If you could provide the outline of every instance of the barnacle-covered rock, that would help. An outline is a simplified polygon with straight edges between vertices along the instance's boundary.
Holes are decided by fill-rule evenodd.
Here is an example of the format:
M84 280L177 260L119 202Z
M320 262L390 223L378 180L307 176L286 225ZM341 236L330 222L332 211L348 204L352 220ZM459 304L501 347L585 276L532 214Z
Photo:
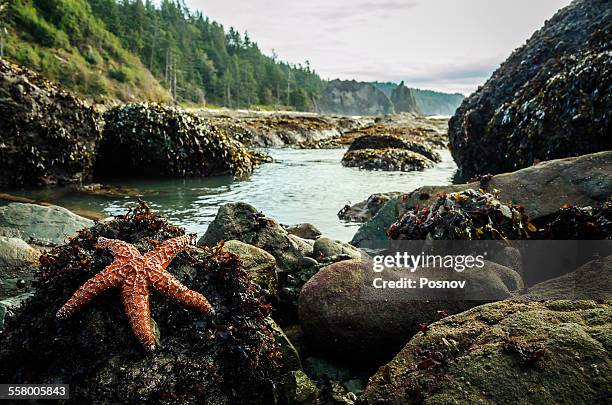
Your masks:
M71 385L70 400L75 403L103 402L108 403L161 402L184 403L271 403L279 400L282 377L295 369L282 365L297 363L283 357L280 337L269 317L270 308L259 288L240 265L239 258L219 247L187 250L174 258L167 270L189 288L204 294L214 307L216 314L212 316L184 309L179 303L151 294L152 317L159 332L160 347L154 354L147 354L133 336L116 291L110 291L92 301L87 309L66 320L58 320L55 313L79 286L112 262L113 256L104 249L99 249L96 242L99 236L124 240L134 245L142 252L152 250L158 242L184 234L184 230L174 226L155 214L144 204L125 215L84 230L67 244L56 248L42 259L35 294L8 319L0 338L0 380L18 383L48 383L60 381Z
M247 150L243 144L228 136L226 132L203 119L180 109L156 104L131 104L113 108L105 113L104 117L106 122L96 164L96 175L105 176L153 176L176 177L199 176L230 175L242 176L250 174L255 166L264 160L264 156Z
M431 206L422 208L417 207L405 214L388 229L388 235L394 239L421 240L428 239L455 240L484 240L525 239L538 229L529 222L529 218L525 215L523 207L502 203L491 194L469 189L463 191L450 194L441 193Z
M579 0L562 9L501 65L487 82L463 102L449 123L449 135L452 154L465 178L478 174L507 172L531 165L536 161L553 159L612 149L610 107L612 103L610 88L612 83L612 6L608 0Z
M404 149L392 148L387 148L383 149L360 149L352 151L348 151L342 158L342 164L347 167L357 167L361 169L372 170L395 171L420 171L433 166L433 162L429 159L419 153Z
M101 126L97 112L83 101L55 84L28 70L0 58L0 187L8 187L78 182L88 179L92 174L96 150L101 133Z
M608 378L612 370L610 358L610 342L612 338L612 306L610 302L578 301L517 302L507 300L480 306L429 325L429 331L417 333L389 363L381 367L370 379L361 400L365 404L422 404L529 403L600 404L607 403L612 393Z
M355 139L349 147L348 152L366 149L385 149L387 148L402 149L408 150L422 155L434 162L441 162L441 156L429 146L401 138L395 135L365 135Z

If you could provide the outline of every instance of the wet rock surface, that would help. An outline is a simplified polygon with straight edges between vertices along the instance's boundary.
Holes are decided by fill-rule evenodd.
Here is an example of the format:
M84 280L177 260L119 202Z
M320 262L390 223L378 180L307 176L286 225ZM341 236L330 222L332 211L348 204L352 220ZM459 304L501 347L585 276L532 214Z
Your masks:
M101 126L98 113L91 107L56 84L45 79L33 72L2 59L0 65L0 130L2 136L0 143L0 188L78 182L89 179L92 174L96 150L101 134Z
M97 176L117 176L121 175L175 177L227 175L243 176L250 174L255 166L266 160L264 156L250 151L220 128L212 125L204 119L182 110L155 104L131 104L117 107L106 112L104 116L106 123L95 170Z
M612 393L606 377L612 372L609 343L612 333L609 320L612 313L610 302L578 301L518 302L502 301L480 306L429 325L428 332L418 332L391 362L381 367L369 381L361 401L366 404L479 403L520 403L525 401L543 403L605 403Z
M275 309L279 312L274 315L282 324L294 322L297 317L297 301L301 287L319 268L318 264L314 265L304 262L303 258L312 256L312 246L303 239L290 234L274 220L265 216L254 207L245 203L234 203L221 206L215 218L198 242L199 246L215 246L219 241L235 239L263 250L272 255L276 260L278 276L278 294L279 302Z
M178 255L167 269L189 288L203 293L215 308L216 314L212 316L186 309L168 299L152 294L151 299L152 317L160 334L160 348L154 354L146 354L132 334L116 291L107 292L97 298L79 313L66 320L57 320L56 312L76 289L113 260L109 251L97 248L96 240L99 236L121 239L133 244L142 252L151 250L156 242L184 234L183 230L170 224L150 211L145 204L125 215L83 231L67 244L56 248L41 259L41 266L35 294L8 319L0 338L0 380L21 383L50 383L60 381L71 384L71 403L96 401L115 402L233 403L237 402L269 403L282 395L283 386L279 382L291 370L283 366L284 360L269 317L270 309L257 285L253 283L236 256L219 248L205 249L192 248Z
M562 9L528 40L526 44L514 52L481 88L465 100L449 123L449 135L452 154L464 176L469 177L478 174L506 172L529 166L537 161L576 156L612 148L609 108L612 102L610 93L612 64L612 34L609 22L612 17L612 8L606 0L579 0Z
M299 237L303 239L308 239L312 240L316 239L321 236L321 232L313 225L308 223L303 223L285 227L288 233Z

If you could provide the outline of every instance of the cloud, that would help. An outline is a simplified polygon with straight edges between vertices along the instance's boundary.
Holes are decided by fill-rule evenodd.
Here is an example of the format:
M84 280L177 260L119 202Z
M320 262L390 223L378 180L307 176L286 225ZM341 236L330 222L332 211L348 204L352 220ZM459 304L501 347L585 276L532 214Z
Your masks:
M320 8L311 12L310 16L315 18L320 21L338 23L342 21L350 20L353 22L358 22L373 18L373 13L378 17L383 17L405 10L417 7L420 3L412 1L383 1L381 2L369 1L337 7L333 9L324 8Z

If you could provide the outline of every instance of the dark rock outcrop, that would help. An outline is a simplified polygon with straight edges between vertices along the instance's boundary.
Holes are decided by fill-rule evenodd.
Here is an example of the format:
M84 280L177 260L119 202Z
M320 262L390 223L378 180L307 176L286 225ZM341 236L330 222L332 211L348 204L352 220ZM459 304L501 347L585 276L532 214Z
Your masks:
M350 81L333 80L327 84L326 88L317 102L317 110L321 113L351 115L370 115L372 116L390 114L394 113L394 108L392 103L385 94L370 83Z
M132 334L117 292L107 291L70 319L59 321L55 313L76 289L114 260L109 252L96 246L98 237L118 238L134 244L141 252L151 250L155 243L185 233L182 229L170 224L143 205L127 214L82 231L77 237L42 258L38 286L34 295L9 318L0 337L0 380L18 383L51 383L60 381L71 385L70 400L74 403L161 403L269 403L277 401L283 394L283 378L294 378L283 364L297 364L294 360L283 357L282 338L269 317L270 308L257 285L252 282L236 256L219 248L187 250L174 258L167 269L189 288L205 294L217 312L212 316L189 310L164 297L151 294L151 312L159 333L160 347L155 353L146 354Z
M561 10L503 63L486 83L464 101L449 123L449 134L452 154L464 176L468 178L476 174L507 172L531 165L536 161L575 156L612 149L610 105L612 105L612 57L610 53L612 46L612 6L608 0L577 0Z
M413 90L404 86L403 80L392 92L390 96L390 100L392 101L396 113L407 112L411 112L420 113L420 112L417 106L417 102Z
M246 149L243 144L235 140L219 128L212 125L202 118L176 108L153 104L132 104L113 108L104 114L106 123L96 163L96 176L152 176L175 177L228 175L242 176L250 174L255 166L265 158Z
M91 178L97 146L101 135L101 126L98 113L84 102L56 84L25 68L20 67L0 58L0 187L8 187L80 182Z
M432 324L426 333L418 332L392 361L385 365L371 378L361 399L363 404L413 404L484 403L599 404L607 403L612 393L608 378L611 372L610 349L612 307L609 302L577 301L517 302L503 301L480 306Z

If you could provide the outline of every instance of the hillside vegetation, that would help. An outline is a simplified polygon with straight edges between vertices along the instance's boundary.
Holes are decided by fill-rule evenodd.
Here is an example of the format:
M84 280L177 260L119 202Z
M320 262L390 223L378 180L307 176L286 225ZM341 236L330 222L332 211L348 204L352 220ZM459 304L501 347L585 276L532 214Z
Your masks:
M173 97L180 102L209 103L231 107L244 107L256 105L289 105L300 110L312 110L314 96L326 85L308 65L291 65L262 54L257 45L247 34L241 34L230 28L226 33L223 26L210 20L201 13L189 11L182 1L163 0L159 2L136 0L14 0L9 3L3 22L7 28L5 54L9 59L33 69L81 94L97 99L168 101Z

